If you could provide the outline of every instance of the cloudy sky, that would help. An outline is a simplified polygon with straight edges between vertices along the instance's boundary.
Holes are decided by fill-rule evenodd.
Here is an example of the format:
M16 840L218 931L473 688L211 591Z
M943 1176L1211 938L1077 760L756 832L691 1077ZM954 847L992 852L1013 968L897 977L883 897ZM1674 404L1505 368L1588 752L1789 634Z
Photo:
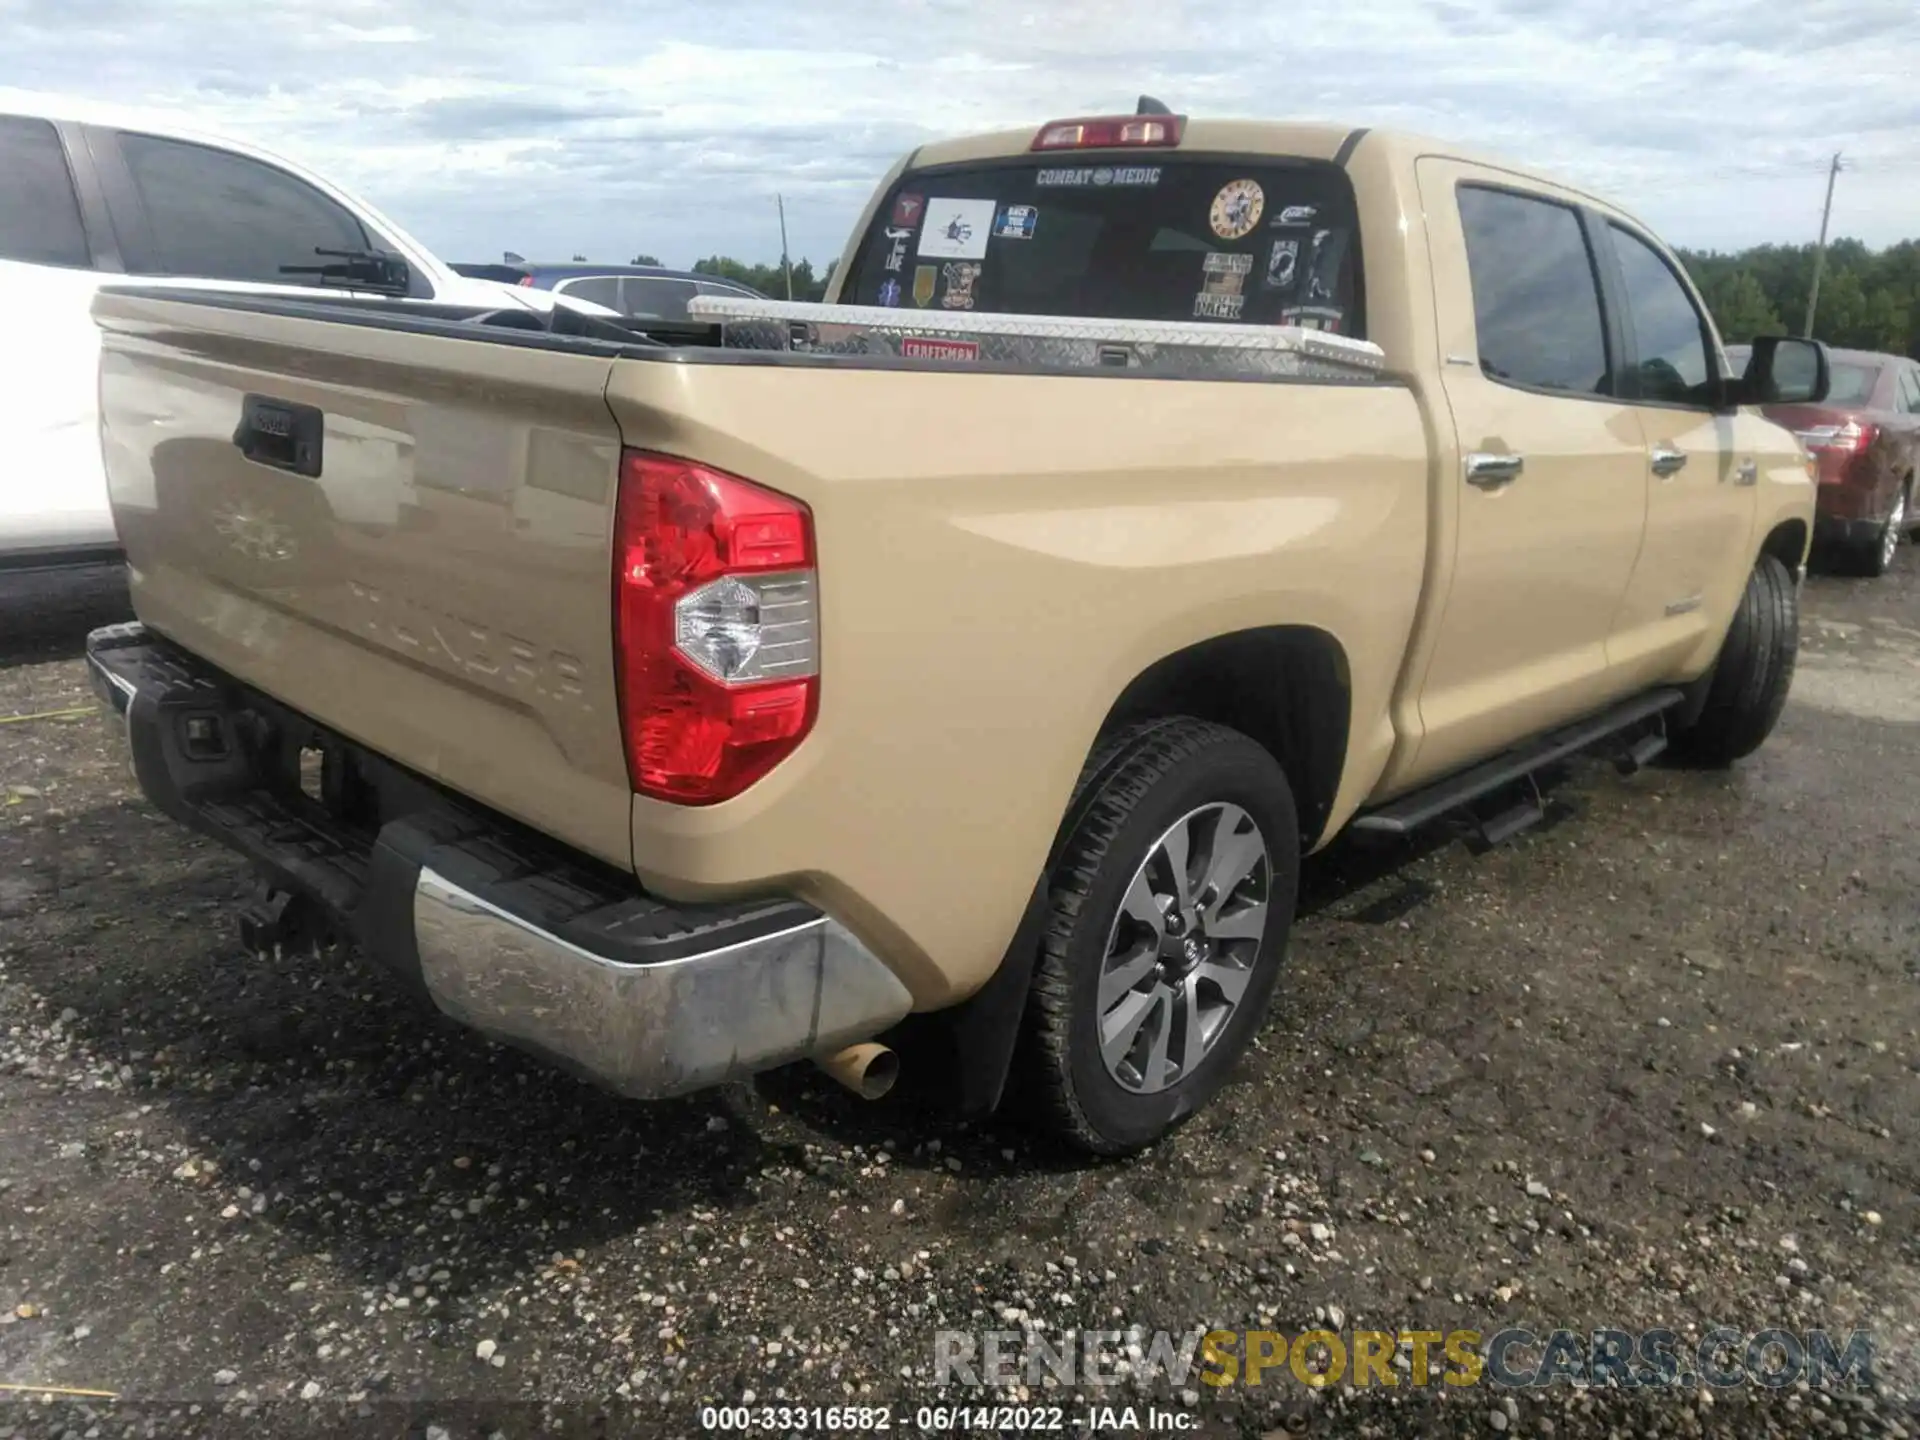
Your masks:
M1629 206L1676 243L1724 248L1816 234L1828 155L1845 151L1833 227L1877 245L1920 232L1920 5L1912 0L1168 0L496 0L0 0L0 85L173 111L295 156L367 196L447 259L495 259L508 247L537 258L625 259L643 249L679 265L716 251L756 260L778 255L774 193L785 193L794 256L832 257L874 179L897 154L941 134L1128 108L1143 89L1191 113L1320 119L1417 128L1563 172Z

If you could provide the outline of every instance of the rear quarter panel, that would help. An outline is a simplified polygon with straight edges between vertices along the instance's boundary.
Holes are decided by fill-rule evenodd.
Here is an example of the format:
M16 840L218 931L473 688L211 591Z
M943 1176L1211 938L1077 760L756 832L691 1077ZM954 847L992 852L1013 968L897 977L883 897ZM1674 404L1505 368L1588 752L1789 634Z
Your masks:
M1427 539L1427 442L1418 405L1405 388L622 361L608 394L626 443L693 458L803 499L815 514L823 613L821 710L815 731L794 757L740 798L705 810L634 800L633 855L641 876L666 893L692 897L781 883L825 906L894 963L923 1009L957 1000L984 982L1001 960L1101 723L1128 683L1157 659L1215 635L1272 624L1316 626L1334 636L1349 659L1353 720L1335 822L1345 819L1377 777L1393 742L1387 710L1421 588Z

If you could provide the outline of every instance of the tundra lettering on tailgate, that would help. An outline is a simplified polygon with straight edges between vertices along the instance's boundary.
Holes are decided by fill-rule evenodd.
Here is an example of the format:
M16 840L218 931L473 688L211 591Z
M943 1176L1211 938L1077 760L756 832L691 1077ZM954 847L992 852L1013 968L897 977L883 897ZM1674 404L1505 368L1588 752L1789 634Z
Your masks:
M426 655L468 676L493 681L508 694L548 697L571 706L584 705L583 663L578 657L559 650L543 650L534 643L457 616L438 612L413 600L397 598L364 581L348 579L348 589L354 600L354 626L389 648L414 655Z

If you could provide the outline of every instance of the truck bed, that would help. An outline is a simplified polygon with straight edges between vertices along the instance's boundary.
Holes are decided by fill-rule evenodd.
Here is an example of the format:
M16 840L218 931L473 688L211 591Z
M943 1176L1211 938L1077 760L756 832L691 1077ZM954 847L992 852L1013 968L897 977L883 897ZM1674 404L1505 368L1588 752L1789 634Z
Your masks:
M1098 366L1076 371L925 358L720 348L702 328L624 339L501 328L384 305L124 290L101 294L103 443L138 616L158 636L432 782L686 900L779 888L813 900L866 934L926 1005L992 972L1107 706L1156 656L1234 625L1309 624L1338 637L1350 656L1353 713L1382 716L1418 601L1427 537L1427 447L1419 403L1395 377L1175 379ZM798 755L743 796L703 812L633 797L626 768L613 668L612 532L619 460L625 446L691 458L804 501L818 533L822 661L819 721ZM309 475L275 435L245 434L248 396L314 419L321 450ZM1345 781L1316 820L1353 807L1384 763L1390 735L1349 736ZM902 842L901 810L946 816L941 864ZM1379 556L1380 576L1355 585L1353 554ZM981 755L992 755L992 796L980 787Z

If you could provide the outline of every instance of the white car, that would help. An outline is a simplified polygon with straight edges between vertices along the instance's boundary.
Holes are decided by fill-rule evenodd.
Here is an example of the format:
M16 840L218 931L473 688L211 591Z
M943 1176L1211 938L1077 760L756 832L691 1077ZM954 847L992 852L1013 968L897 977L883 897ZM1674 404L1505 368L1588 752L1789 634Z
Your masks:
M96 406L99 340L89 309L99 286L119 279L153 287L231 288L237 291L311 293L318 278L287 275L283 267L323 263L316 250L391 252L406 261L410 301L549 311L556 306L606 318L618 312L553 292L460 276L376 209L301 166L254 146L76 102L49 102L0 91L0 284L8 321L0 335L0 572L115 561L119 547L107 499Z

